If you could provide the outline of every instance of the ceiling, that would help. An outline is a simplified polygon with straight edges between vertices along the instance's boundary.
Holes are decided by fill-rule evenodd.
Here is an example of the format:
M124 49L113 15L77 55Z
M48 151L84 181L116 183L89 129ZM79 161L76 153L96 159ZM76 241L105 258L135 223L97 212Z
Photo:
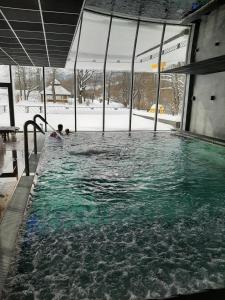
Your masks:
M198 1L190 0L86 0L85 8L88 9L99 12L117 15L118 16L128 16L130 17L156 21L163 21L179 23L185 16L191 12ZM201 4L205 4L211 0L201 0Z
M81 9L83 4L83 0L0 0L0 64L9 65L13 65L57 67L65 67L67 57L74 35Z

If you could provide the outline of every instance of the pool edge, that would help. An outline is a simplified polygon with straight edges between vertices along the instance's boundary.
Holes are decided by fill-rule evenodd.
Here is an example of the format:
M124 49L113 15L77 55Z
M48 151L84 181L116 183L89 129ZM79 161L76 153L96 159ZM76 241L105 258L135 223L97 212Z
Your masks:
M7 276L10 268L11 262L15 255L16 245L19 232L22 223L24 219L25 212L28 204L31 190L34 184L34 179L41 154L41 151L44 145L44 139L39 141L38 153L37 155L31 154L29 158L31 175L27 176L23 173L20 178L13 192L6 209L0 224L0 299L2 299L2 293Z

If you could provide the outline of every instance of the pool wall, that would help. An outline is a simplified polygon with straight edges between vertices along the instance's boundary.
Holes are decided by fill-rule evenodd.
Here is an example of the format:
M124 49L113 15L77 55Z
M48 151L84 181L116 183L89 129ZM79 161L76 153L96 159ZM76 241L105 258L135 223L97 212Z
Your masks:
M10 267L11 261L15 255L16 245L19 230L23 220L25 211L28 203L29 198L34 182L35 174L40 157L40 151L42 150L44 143L44 139L40 139L38 142L38 155L31 154L29 159L30 165L30 176L27 176L23 173L18 182L14 192L9 202L2 220L0 224L0 300L6 277Z

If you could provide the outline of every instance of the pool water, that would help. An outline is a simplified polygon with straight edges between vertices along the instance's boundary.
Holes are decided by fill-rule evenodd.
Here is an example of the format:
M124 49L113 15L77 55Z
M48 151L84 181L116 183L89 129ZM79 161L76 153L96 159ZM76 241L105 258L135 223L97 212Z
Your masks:
M7 281L4 293L5 299L110 299L114 300L164 298L178 294L186 294L210 288L225 287L225 148L196 140L177 137L167 133L145 133L132 133L131 138L125 133L106 133L103 138L100 133L81 133L65 138L64 143L47 141L39 168L39 177L21 235L17 257Z

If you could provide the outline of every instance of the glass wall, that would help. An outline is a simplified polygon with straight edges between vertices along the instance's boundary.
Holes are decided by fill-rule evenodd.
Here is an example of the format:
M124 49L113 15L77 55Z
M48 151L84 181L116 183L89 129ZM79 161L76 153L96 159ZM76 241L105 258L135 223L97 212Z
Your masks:
M107 60L106 75L106 112L105 116L106 124L105 129L106 131L115 130L128 130L129 121L130 97L131 73L131 66L137 22L113 18L110 36Z
M96 131L103 131L103 97L104 87L106 91L105 112L105 130L129 130L132 61L134 57L134 82L132 94L133 103L132 110L132 130L153 130L154 126L158 81L158 64L163 25L159 24L141 21L139 27L136 43L136 50L134 54L135 39L138 21L113 17L110 30L110 17L84 11L81 29L80 42L78 43L79 29L75 38L70 52L72 56L67 60L67 69L45 68L46 110L48 122L54 127L61 123L72 131L75 127L75 118L77 122L77 130ZM14 104L16 126L22 128L25 121L32 118L37 113L44 115L43 69L36 67L13 66ZM179 125L181 114L185 83L185 76L177 74L168 74L162 72L161 77L157 130L168 130ZM161 57L160 71L164 71L186 64L186 53L189 37L189 28L184 26L166 25ZM1 87L0 110L2 124L9 124L9 110L7 90ZM9 66L0 66L0 82L10 82ZM77 53L76 71L77 85L76 102L74 100L74 61ZM104 86L104 65L106 61L105 84ZM76 119L74 109L75 103L77 108ZM107 40L109 36L109 41L107 49Z
M9 107L8 92L8 88L6 87L0 87L0 126L10 126L10 116Z
M9 66L7 65L0 65L0 83L10 83L10 77Z
M14 90L13 92L14 98L15 125L21 129L19 130L23 130L24 123L28 120L32 120L35 114L40 114L44 117L44 107L43 102L41 96L41 92L43 89L42 72L42 68L32 67L17 66L13 66L12 69L13 84ZM30 126L29 130L33 129Z
M8 88L6 87L0 87L0 126L10 126L10 118L9 105L8 92ZM9 66L4 65L0 65L0 83L10 83L10 79Z
M165 74L161 73L160 96L160 103L162 106L162 111L159 111L158 118L167 120L172 121L173 127L179 128L181 123L182 107L184 95L184 91L186 78L186 75L182 74L170 73ZM186 55L189 36L189 28L182 26L168 25L166 26L162 54L162 71L182 66L186 63Z
M77 119L77 130L94 131L102 131L103 115L103 71L106 48L110 19L109 17L101 16L92 13L84 12L82 26L82 28L79 46L77 66Z
M59 68L45 68L45 83L46 105L47 121L52 127L57 128L57 124L63 124L64 129L68 128L70 131L74 131L75 126L74 115L74 72L71 70ZM43 102L44 96L44 92L42 89L41 94L41 98Z
M159 24L154 24L142 22L140 24L135 57L134 80L133 103L133 111L132 130L153 130L154 126L155 110L157 93L158 77L158 63L161 39L163 26ZM159 128L167 128L166 124L158 124Z

